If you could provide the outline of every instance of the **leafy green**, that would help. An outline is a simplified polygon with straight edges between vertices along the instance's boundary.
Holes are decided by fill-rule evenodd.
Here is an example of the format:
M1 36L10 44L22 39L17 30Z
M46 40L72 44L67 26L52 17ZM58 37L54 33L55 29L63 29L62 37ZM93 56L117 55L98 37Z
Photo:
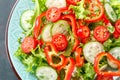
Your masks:
M32 0L32 2L35 2L35 0Z
M107 27L107 28L110 33L114 33L115 29L112 25L108 26Z
M22 51L21 47L20 46L16 52L15 51L15 56L28 68L26 69L28 72L35 73L37 67L41 66L48 65L45 59L46 58L42 56L44 54L40 54L41 56L37 57L39 56L35 56L32 54L27 54ZM39 52L39 49L38 51L34 50L33 49L32 53L36 54L36 52L39 54L40 53L42 52Z
M103 57L102 58L99 63L99 67L101 68L106 65L108 64L107 58L105 56Z
M112 38L110 39L109 39L103 43L103 44L105 51L109 51L111 48L115 47L120 46L120 38L116 39Z
M98 21L94 23L91 23L88 25L90 29L90 30L94 30L96 28L94 27L101 26L105 26L104 22L102 21Z
M43 49L39 47L39 44L36 48L31 51L31 52L35 57L39 57L44 59L45 60L46 60Z
M82 19L86 18L89 13L89 11L84 8L84 0L80 0L82 1L78 2L76 6L74 5L70 5L69 9L70 8L71 10L72 8L75 13L76 18L78 19Z
M46 2L46 0L35 0L35 8L36 16L40 15L41 13L47 10L47 8L45 4Z
M117 15L118 19L120 19L120 0L111 0L109 1L111 6L112 6L114 10Z
M89 63L85 63L82 67L78 68L77 69L77 74L75 74L79 77L82 77L83 79L84 80L93 80L95 73L93 66L93 64Z
M18 59L19 57L19 61L20 59L21 61L27 58L29 56L23 52L20 46L15 53L15 55Z

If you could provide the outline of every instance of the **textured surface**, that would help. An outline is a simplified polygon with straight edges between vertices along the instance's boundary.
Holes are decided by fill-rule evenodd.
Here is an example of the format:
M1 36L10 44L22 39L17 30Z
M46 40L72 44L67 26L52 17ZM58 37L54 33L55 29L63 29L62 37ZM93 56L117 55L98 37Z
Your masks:
M8 32L8 47L11 60L17 73L18 73L22 80L35 80L35 77L29 73L25 71L25 69L24 65L22 65L20 61L14 56L14 52L17 50L18 46L19 46L17 41L20 36L24 36L22 34L22 30L19 24L20 20L19 22L20 18L20 15L21 17L22 12L28 9L33 9L34 4L30 1L32 0L19 0L12 14L9 25Z
M8 17L11 10L16 0L0 0L0 80L18 80L11 67L10 68L10 64L7 57L6 53L5 49L6 51L5 46L5 30Z

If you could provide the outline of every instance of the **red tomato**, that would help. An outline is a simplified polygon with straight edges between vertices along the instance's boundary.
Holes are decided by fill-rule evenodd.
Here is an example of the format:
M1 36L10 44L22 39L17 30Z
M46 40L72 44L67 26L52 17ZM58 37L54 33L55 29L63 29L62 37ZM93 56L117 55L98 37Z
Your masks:
M89 37L87 38L81 39L81 41L83 44L87 44L85 43L89 42L90 38Z
M113 77L111 76L97 76L97 80L113 80Z
M81 26L77 31L78 38L79 37L82 39L86 38L90 36L90 29L86 26Z
M115 23L115 27L118 33L120 34L120 20L119 20Z
M22 51L26 53L30 53L30 51L36 47L36 42L33 37L28 37L24 38L24 39L21 45Z
M110 34L106 27L102 26L99 26L95 28L94 31L94 36L97 41L103 42L107 40L109 38Z
M49 8L46 13L46 17L48 21L52 21L53 22L57 21L60 17L61 16L61 12L58 8L54 7L50 8Z
M65 50L68 44L68 42L66 36L62 34L56 34L58 35L54 35L52 39L52 43L55 45L56 49L60 51Z
M66 1L70 4L77 5L75 4L81 0L68 0Z

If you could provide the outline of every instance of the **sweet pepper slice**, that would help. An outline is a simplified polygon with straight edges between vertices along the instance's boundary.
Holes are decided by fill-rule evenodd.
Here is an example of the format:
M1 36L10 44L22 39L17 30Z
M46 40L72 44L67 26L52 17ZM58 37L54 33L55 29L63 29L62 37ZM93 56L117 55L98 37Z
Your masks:
M99 75L108 76L120 76L120 61L116 59L110 54L106 52L102 52L100 53L95 57L94 64L94 68L95 72ZM118 71L114 72L110 71L101 71L99 68L99 63L102 57L104 57L105 56L112 62L116 64L117 64L118 68Z
M58 52L55 47L52 43L47 43L46 47L44 49L45 54L49 65L50 65L54 68L57 68L63 65L65 61L66 58L62 55L59 55ZM59 58L61 60L57 63L54 63L53 60L53 56Z

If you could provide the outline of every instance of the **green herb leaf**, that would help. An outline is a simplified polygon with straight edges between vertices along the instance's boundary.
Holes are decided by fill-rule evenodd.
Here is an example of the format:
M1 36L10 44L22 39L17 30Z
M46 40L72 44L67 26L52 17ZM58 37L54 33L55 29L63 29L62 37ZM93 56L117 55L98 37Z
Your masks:
M93 66L93 64L89 63L85 63L81 68L77 68L77 72L78 70L77 75L77 76L81 77L82 75L83 80L93 80L95 73Z
M71 5L70 5L69 9L73 9L73 10L75 13L76 18L79 19L83 19L87 17L87 16L90 12L84 8L84 0L81 0L81 1L77 3L77 6Z

